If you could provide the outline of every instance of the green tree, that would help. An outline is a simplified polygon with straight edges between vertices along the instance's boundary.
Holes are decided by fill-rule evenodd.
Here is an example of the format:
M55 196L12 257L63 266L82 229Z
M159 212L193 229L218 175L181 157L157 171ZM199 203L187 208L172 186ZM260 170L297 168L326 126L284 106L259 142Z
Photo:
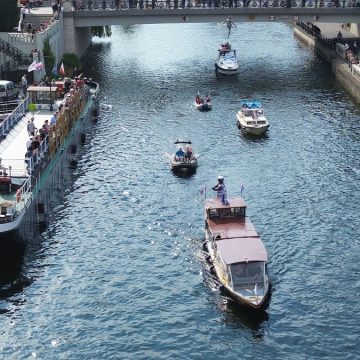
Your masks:
M111 30L111 26L98 26L96 27L92 27L91 29L92 31L92 35L98 37L102 38L105 37L111 37L112 33Z
M10 32L14 31L14 28L17 27L19 20L19 16L20 12L16 0L1 0L0 3L1 3L0 20L0 32Z
M80 61L77 55L72 53L64 53L61 60L64 65L65 70L66 74L71 76L75 71L75 69L79 70L80 66Z
M43 52L44 59L45 65L45 71L47 76L51 78L55 76L52 74L52 70L54 67L56 59L54 54L52 50L49 42L49 38L48 38L44 41Z

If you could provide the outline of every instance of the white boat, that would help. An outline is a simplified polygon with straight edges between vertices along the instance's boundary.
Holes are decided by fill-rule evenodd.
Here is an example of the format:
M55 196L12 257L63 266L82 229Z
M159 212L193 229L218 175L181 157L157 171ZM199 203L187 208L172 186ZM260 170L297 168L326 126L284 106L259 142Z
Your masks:
M209 253L208 261L212 264L211 269L219 280L221 288L234 300L240 304L256 310L265 308L270 290L270 283L266 265L267 261L267 253L265 247L250 220L246 215L246 204L243 198L239 198L227 199L226 206L219 198L207 199L205 203L205 225L206 247Z
M185 141L177 140L175 143L178 149L175 154L170 155L170 163L172 171L179 171L191 173L195 171L198 165L197 156L192 152L191 141Z
M206 96L205 99L201 98L200 95L197 95L194 102L195 108L200 111L208 111L212 109L211 99L210 96Z
M27 90L27 98L20 103L0 124L0 245L12 243L14 239L27 233L27 229L33 220L39 221L41 214L46 214L54 184L58 182L58 177L66 175L65 171L69 168L74 158L77 147L85 138L85 129L90 125L98 113L98 99L99 89L98 84L90 80L82 79L73 80L69 79L71 88L64 97L64 81L58 81L50 86L30 86ZM31 118L35 126L35 139L30 140L28 124ZM44 124L53 114L57 110L56 123L47 128Z
M219 49L218 50L218 56L216 60L215 61L215 66L216 70L219 74L228 75L234 75L238 73L239 67L239 62L237 58L236 51L237 50L232 49L231 45L228 43L224 44L221 44Z
M260 101L256 100L248 99L243 99L240 103L241 109L236 113L237 123L238 127L242 129L244 133L257 136L262 135L267 131L270 126L266 118Z

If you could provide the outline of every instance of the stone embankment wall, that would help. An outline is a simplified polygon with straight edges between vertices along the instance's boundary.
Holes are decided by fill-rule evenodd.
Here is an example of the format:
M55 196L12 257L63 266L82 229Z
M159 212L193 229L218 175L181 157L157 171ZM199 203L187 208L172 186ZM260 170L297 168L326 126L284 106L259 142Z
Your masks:
M332 71L335 76L337 80L342 86L354 99L358 103L360 103L360 80L353 75L348 65L345 60L340 57L335 51L330 49L322 44L316 39L309 35L303 32L295 26L294 29L294 35L302 41L311 48L324 59L331 64Z

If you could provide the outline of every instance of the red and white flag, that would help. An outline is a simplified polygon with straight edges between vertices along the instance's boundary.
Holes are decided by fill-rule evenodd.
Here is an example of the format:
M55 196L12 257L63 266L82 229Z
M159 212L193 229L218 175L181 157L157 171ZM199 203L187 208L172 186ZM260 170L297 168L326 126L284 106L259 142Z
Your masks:
M59 71L61 75L65 76L65 71L63 63L62 63L60 67Z

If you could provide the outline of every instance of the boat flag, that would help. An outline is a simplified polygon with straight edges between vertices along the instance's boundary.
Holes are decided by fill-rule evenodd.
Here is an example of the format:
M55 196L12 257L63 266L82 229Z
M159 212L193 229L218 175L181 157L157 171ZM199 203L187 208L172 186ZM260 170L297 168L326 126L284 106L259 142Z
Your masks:
M65 76L65 71L63 62L62 62L59 70L61 75L64 76Z
M244 186L245 185L241 184L240 191L241 197L242 195L242 194L244 190Z
M32 72L32 71L36 70L36 68L37 62L35 61L33 61L32 65L31 63L28 69L28 72Z
M58 76L57 63L55 63L53 69L52 70L52 74L55 74L53 75Z
M41 62L37 63L36 62L35 69L35 70L40 71L43 69L43 63Z

